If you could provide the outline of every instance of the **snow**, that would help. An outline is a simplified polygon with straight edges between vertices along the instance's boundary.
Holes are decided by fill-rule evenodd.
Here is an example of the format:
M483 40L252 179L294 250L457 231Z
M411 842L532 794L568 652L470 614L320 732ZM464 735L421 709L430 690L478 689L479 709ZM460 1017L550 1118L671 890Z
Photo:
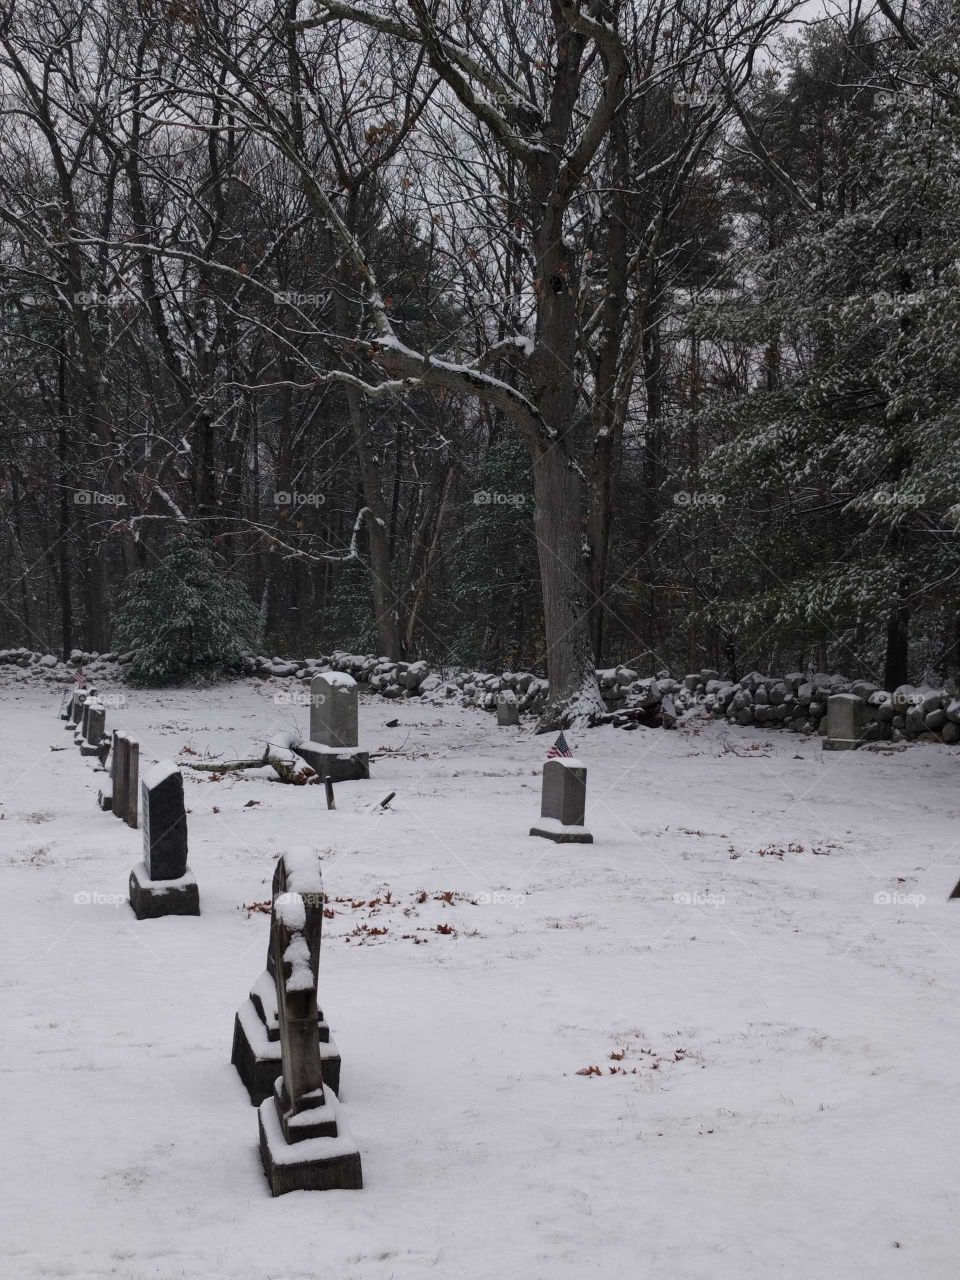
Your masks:
M347 689L358 687L355 679L347 673L335 671L326 671L313 678L324 682L329 686Z
M289 943L284 952L283 957L284 962L291 966L291 971L285 982L286 989L290 991L308 990L312 987L314 979L310 966L310 955L308 946L302 934L296 934Z
M274 902L274 906L278 918L285 927L290 930L302 930L306 922L305 906L302 897L297 892L289 891L278 895Z
M596 843L570 846L532 838L549 735L502 734L482 711L360 696L361 729L374 757L371 780L339 784L333 812L319 786L284 786L274 776L184 774L192 862L204 915L136 922L121 896L143 838L94 803L101 775L75 752L55 715L59 693L0 681L0 725L17 750L0 775L0 882L4 903L0 1062L5 1082L2 1279L298 1280L321 1272L349 1280L668 1275L674 1280L953 1277L958 1233L956 1057L960 1024L960 902L945 901L959 875L957 750L916 744L898 752L823 752L821 740L691 720L672 733L601 728L566 735L588 768L587 823ZM234 1011L268 1044L247 996L264 965L269 917L246 906L269 899L275 858L292 847L321 854L329 906L320 961L320 1004L343 1056L343 1101L363 1162L365 1190L270 1196L259 1163L257 1114L229 1062ZM252 680L207 690L132 691L107 724L139 738L144 770L189 746L201 757L242 758L276 718L275 682Z
M323 1119L336 1119L339 1136L306 1139L290 1144L285 1141L273 1098L267 1099L259 1108L274 1164L296 1163L351 1154L358 1150L358 1145L345 1117L345 1109L339 1105L335 1094L327 1089ZM343 1196L363 1194L338 1192L308 1193L299 1193L298 1199L311 1198L320 1194L331 1197L331 1209L342 1202ZM324 1268L318 1267L312 1272L309 1267L309 1255L304 1259L307 1264L301 1274L305 1276L322 1274ZM315 1124L317 1117L311 1114L308 1121Z
M157 786L169 777L178 773L178 766L168 758L157 762L145 771L141 771L140 782L150 790Z

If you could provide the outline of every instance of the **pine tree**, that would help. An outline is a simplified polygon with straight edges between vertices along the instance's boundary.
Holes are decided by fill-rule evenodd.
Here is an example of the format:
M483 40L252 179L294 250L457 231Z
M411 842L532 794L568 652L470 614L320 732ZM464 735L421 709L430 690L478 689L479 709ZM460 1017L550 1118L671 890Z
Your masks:
M239 580L226 574L207 547L189 539L176 544L156 565L138 574L121 598L114 634L116 647L134 652L127 678L136 685L159 686L193 680L213 679L234 667L246 649L257 644L258 614Z

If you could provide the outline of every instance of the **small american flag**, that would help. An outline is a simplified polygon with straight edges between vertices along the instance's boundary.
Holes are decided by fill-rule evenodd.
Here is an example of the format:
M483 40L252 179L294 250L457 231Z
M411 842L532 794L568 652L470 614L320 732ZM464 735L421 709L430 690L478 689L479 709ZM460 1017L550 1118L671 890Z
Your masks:
M564 757L569 758L573 758L573 753L568 744L562 731L547 752L547 759L560 758Z
M73 679L75 684L79 687L84 687L86 684L86 677L82 667L79 667L75 673Z

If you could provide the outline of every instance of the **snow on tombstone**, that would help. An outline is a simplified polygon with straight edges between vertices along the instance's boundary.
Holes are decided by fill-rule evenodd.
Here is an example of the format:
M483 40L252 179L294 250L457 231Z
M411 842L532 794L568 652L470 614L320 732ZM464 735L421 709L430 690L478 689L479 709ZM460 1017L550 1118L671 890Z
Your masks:
M281 1071L281 1049L275 973L272 949L268 943L265 969L253 983L248 997L236 1012L231 1060L255 1106L272 1096L275 1082ZM287 893L296 893L304 904L305 920L303 930L308 946L315 987L318 979L324 900L319 858L314 850L287 851L277 863L273 876L272 903ZM341 1063L340 1055L321 1010L317 1010L317 1036L324 1083L339 1094Z
M318 1017L314 948L319 946L319 923L322 919L322 892L315 940L310 934L307 902L301 894L288 888L273 900L271 916L271 954L278 1015L281 1069L272 1094L258 1108L261 1160L273 1196L297 1190L362 1189L361 1155L345 1121L337 1095L324 1082L322 1061L316 1032Z
M358 749L358 688L353 676L339 672L326 672L313 677L310 686L310 740L296 745L295 751L317 774L322 782L329 778L334 782L369 778L369 752Z
M562 752L546 760L543 767L540 821L530 829L530 836L541 836L559 843L593 843L593 836L585 827L586 784L587 770L584 764L570 754L561 754L569 751L561 733L557 745L550 750Z
M182 774L172 761L159 761L142 779L141 797L143 816L144 859L131 870L129 885L130 905L139 920L171 914L200 915L199 895L196 881L187 863L187 828Z

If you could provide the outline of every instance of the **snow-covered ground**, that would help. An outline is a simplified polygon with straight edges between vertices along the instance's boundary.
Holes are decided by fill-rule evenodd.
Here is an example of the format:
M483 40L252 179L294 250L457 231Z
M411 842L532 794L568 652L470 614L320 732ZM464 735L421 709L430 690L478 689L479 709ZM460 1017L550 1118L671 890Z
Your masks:
M828 1280L954 1277L960 1234L960 902L945 901L960 873L958 752L920 744L898 753L822 753L820 741L698 722L675 732L602 730L568 736L588 768L588 822L595 845L558 845L526 835L539 812L539 772L549 741L463 708L362 701L361 742L377 753L371 781L340 784L335 812L327 812L322 787L293 787L249 774L218 780L186 770L191 865L200 883L202 917L136 922L123 898L142 837L96 807L97 775L56 719L56 695L13 683L0 690L0 893L3 902L0 1059L4 1085L0 1266L2 1277L402 1280L424 1276L537 1280L587 1276ZM320 849L335 916L326 922L319 997L343 1056L343 1099L362 1152L365 1190L269 1196L258 1158L256 1114L229 1062L233 1015L264 963L269 918L244 906L267 900L275 856L305 845ZM274 703L284 687L247 681L207 691L127 692L127 708L108 710L108 725L138 734L143 764L184 752L248 756L276 724L306 728L306 709Z

